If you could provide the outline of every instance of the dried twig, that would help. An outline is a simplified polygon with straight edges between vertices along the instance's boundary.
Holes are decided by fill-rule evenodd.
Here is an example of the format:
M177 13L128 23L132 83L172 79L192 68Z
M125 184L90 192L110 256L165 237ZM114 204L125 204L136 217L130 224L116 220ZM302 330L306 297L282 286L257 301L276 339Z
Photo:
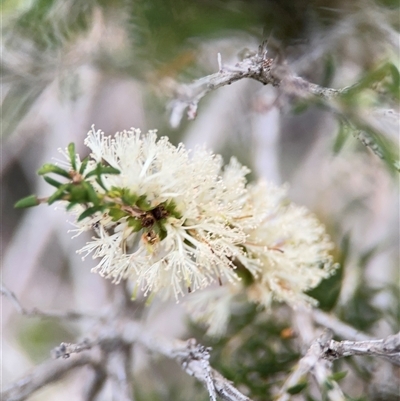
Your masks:
M229 381L209 365L210 349L196 343L194 339L184 341L166 338L150 332L141 324L121 315L112 313L108 320L103 322L88 336L94 340L85 340L77 344L62 343L51 352L54 358L69 358L72 354L90 350L94 348L100 349L100 356L94 357L93 351L74 356L67 361L49 361L36 367L31 374L20 380L0 395L9 401L25 399L35 391L49 383L58 380L67 372L80 366L90 364L97 373L91 387L85 392L90 401L103 385L98 381L101 377L103 384L108 378L113 384L114 392L122 400L132 400L131 387L129 379L131 364L131 348L133 344L140 343L150 350L177 361L187 373L203 383L212 401L216 401L218 395L224 401L252 401L235 388ZM286 381L279 394L277 399L281 401L290 399L291 390L296 386L306 383L305 378L309 372L315 377L321 388L325 388L329 399L335 401L345 399L337 383L330 379L332 360L353 355L367 355L384 357L395 364L400 365L400 333L381 340L353 341L333 341L331 332L326 332L313 341L305 356L300 360L295 369ZM20 313L27 314L26 309L22 306L13 293L2 286L2 293L11 299ZM361 334L356 332L351 333L351 328L344 324L339 330L353 336ZM313 314L318 317L320 323L325 322L334 325L326 315ZM119 301L116 305L120 309L123 304ZM311 333L303 333L307 338L309 338Z
M357 108L353 110L344 103L333 100L339 96L359 87L359 84L339 89L328 88L311 83L304 79L295 75L286 64L280 61L278 57L274 59L268 57L264 44L256 54L246 58L233 66L223 66L220 54L218 54L218 72L199 79L189 84L181 84L176 86L173 100L169 103L170 115L170 123L173 128L179 126L185 112L188 119L194 119L197 114L197 110L200 100L212 91L245 78L251 78L265 85L270 84L278 88L280 98L294 99L298 100L321 99L324 105L334 114L345 120L349 126L354 126L351 133L382 160L387 158L381 143L370 135L369 131L375 132L384 138L388 137L387 124L383 123L391 118L397 122L398 113L390 109L370 109L361 113ZM400 164L397 154L394 150L391 163L400 172ZM394 131L397 138L397 133L395 125ZM371 118L374 114L376 118Z
M326 331L314 340L306 354L298 363L292 373L285 382L277 397L277 401L285 401L290 400L291 395L296 387L306 385L308 373L312 373L321 388L326 388L328 399L334 401L344 401L344 396L338 384L329 379L332 373L331 370L331 362L330 362L324 358L324 351L326 344L332 337L332 332ZM329 387L326 386L329 382Z
M340 358L355 355L365 355L383 357L396 365L400 366L400 332L394 335L391 335L384 339L364 341L339 341L332 340L325 346L324 353L324 357L331 360L339 359Z
M84 393L82 399L85 401L94 401L102 389L107 379L107 375L103 366L98 366L92 369L92 376L86 384L84 389Z
M112 386L112 391L114 399L120 401L132 401L133 399L131 379L131 348L130 346L119 343L117 348L108 353L106 360L107 364L106 367L108 379Z
M400 333L395 334L390 336L385 339L376 340L371 336L355 329L334 316L317 309L311 310L314 321L323 326L330 329L341 337L353 340L354 341L343 341L339 342L332 340L330 347L332 354L330 357L327 349L327 356L333 359L337 359L335 355L339 357L354 355L364 355L379 356L384 358L396 365L400 365Z
M216 401L216 393L215 386L213 382L211 367L210 368L209 361L211 348L202 346L202 345L196 343L195 339L190 339L187 343L187 347L189 351L188 357L183 359L182 366L185 371L190 375L194 376L196 372L190 370L190 362L194 360L199 361L202 366L202 375L204 379L204 383L208 391L211 400Z
M338 335L343 338L350 339L356 341L368 341L375 339L369 335L357 330L351 326L338 319L338 318L331 314L329 314L318 309L311 309L313 310L305 309L310 312L314 321L322 326L331 330Z
M77 344L66 343L62 343L51 351L51 354L54 359L62 358L66 359L70 357L70 355L75 353L79 353L83 351L88 350L92 348L94 344L89 341L88 339L84 339L81 343Z
M0 285L0 290L1 294L10 300L16 310L21 314L29 317L33 317L52 318L69 320L92 319L102 319L102 316L101 316L73 311L57 312L43 311L36 308L30 309L23 307L13 292L6 287L2 282Z
M186 109L188 119L194 119L196 115L198 104L202 98L212 91L245 78L251 78L265 85L270 84L280 88L285 95L296 98L307 99L314 97L318 97L327 99L332 98L344 92L347 88L339 90L323 87L309 82L291 73L286 66L280 64L274 59L267 57L267 51L263 44L256 54L246 58L234 66L222 66L220 54L218 57L219 71L215 73L199 79L190 84L183 84L178 86L175 91L175 99L169 103L169 108L171 112L170 119L170 123L174 128L179 125Z
M214 400L215 394L225 401L251 401L251 399L243 394L232 385L233 384L211 367L208 362L210 349L206 348L199 344L193 339L185 341L170 339L151 333L138 324L130 321L125 327L123 337L126 342L137 342L143 345L150 350L163 355L178 362L186 372L197 379L206 387L209 392L210 399Z
M99 363L99 359L90 354L81 354L67 360L50 360L34 367L32 372L16 382L0 394L0 399L10 401L21 401L26 399L36 391L50 383L60 380L65 374L79 367L86 365L92 365L93 367L97 367Z
M209 394L211 400L216 401L217 394L224 401L252 401L231 384L227 379L209 365L210 349L198 344L193 339L188 341L173 340L151 333L142 325L122 316L119 309L119 314L111 314L108 320L100 321L94 332L89 334L89 338L78 344L62 343L52 351L52 357L66 359L69 361L49 361L35 368L32 373L17 382L2 394L2 399L13 400L23 400L37 390L49 383L58 380L67 372L85 364L91 364L95 373L99 372L92 382L92 386L86 390L86 399L93 400L93 394L97 394L103 385L98 381L100 377L104 383L108 378L113 384L114 393L122 400L132 400L131 387L129 383L130 359L125 357L131 354L130 350L132 345L136 343L141 343L150 350L161 354L178 362L186 372L204 384ZM22 314L30 315L17 299L12 292L2 287L2 292L13 300L17 310ZM100 348L102 357L91 358L94 348ZM70 358L71 354L84 352L82 351L91 351ZM120 309L123 303L118 299L116 306ZM47 313L40 312L39 316L48 316ZM103 365L107 366L103 370Z

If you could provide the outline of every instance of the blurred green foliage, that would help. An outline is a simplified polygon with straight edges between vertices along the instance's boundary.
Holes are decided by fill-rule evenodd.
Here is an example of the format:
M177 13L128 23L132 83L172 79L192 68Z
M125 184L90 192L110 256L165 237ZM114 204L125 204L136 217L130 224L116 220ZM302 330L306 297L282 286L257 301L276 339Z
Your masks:
M374 299L380 290L377 288L373 288L371 284L367 281L363 272L371 258L375 256L378 248L374 247L365 252L364 254L360 255L357 266L359 270L357 283L350 299L346 303L340 307L338 312L340 317L343 321L348 322L353 327L364 332L368 332L371 328L379 319L383 317L383 314L374 303Z
M187 42L187 39L216 37L220 37L222 33L229 31L254 31L254 27L261 25L260 17L253 2L238 1L234 2L205 0L196 2L185 0L173 1L155 0L151 1L142 0L132 2L131 15L131 32L135 40L135 47L140 50L141 56L150 62L157 64L168 62L180 56L182 49L191 50L197 44L193 42Z
M57 320L53 319L44 320L40 319L27 319L21 316L20 321L21 328L19 331L19 335L18 340L21 345L34 363L39 363L50 358L50 352L52 348L57 346L62 342L74 342L76 333L71 330L71 325L67 329L66 325Z
M382 108L388 112L397 105L400 98L400 74L397 66L390 62L387 62L380 66L371 69L364 74L359 81L343 93L339 100L342 119L339 120L339 129L334 146L334 152L339 152L346 141L350 133L359 140L385 162L390 171L400 171L400 150L394 139L381 130L361 117L368 109L370 113L375 109Z
M31 7L21 14L17 20L13 28L16 35L20 35L24 38L34 40L37 50L47 51L59 48L67 42L72 40L89 28L91 20L91 9L95 3L90 1L74 0L70 2L61 3L57 0L37 0L31 3Z
M338 248L338 255L335 254L338 267L335 273L330 277L324 280L315 288L306 293L317 300L319 308L325 311L329 311L333 309L339 297L341 289L344 272L346 266L350 248L350 234L344 235Z
M298 359L300 355L293 337L293 332L286 318L269 315L261 308L253 304L246 304L242 309L232 316L226 334L220 338L209 338L206 345L212 347L211 360L211 365L226 377L234 382L237 387L254 400L265 400L272 396L272 390L283 383L281 379L285 378ZM204 343L204 331L200 326L192 325L192 334Z

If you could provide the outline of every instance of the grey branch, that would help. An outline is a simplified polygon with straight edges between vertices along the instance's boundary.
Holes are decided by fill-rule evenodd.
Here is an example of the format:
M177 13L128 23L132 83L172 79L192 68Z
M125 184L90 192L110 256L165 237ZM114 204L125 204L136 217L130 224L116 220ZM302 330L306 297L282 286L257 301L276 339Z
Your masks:
M91 365L95 367L99 364L99 360L92 355L88 354L81 354L67 360L50 360L36 366L31 373L27 375L15 383L0 394L0 399L6 401L21 401L26 399L34 393L34 392L48 384L61 379L65 374L79 367L86 365Z
M252 401L209 365L210 349L198 344L192 339L185 341L169 339L151 332L141 324L125 317L113 313L109 320L100 324L94 332L89 334L89 338L77 344L63 343L52 352L55 359L33 368L33 372L17 382L1 394L2 399L10 401L24 400L35 391L49 383L58 380L67 372L80 366L91 364L95 375L99 373L104 383L105 378L113 382L121 400L133 400L128 379L130 368L130 357L132 344L140 343L150 350L177 361L186 372L202 383L209 393L210 400L216 401L218 395L223 401ZM303 382L306 375L310 372L321 386L329 382L328 398L335 401L342 400L342 393L337 383L329 379L332 360L353 355L367 355L384 357L393 363L400 365L400 333L381 340L353 341L333 341L330 332L326 332L313 342L305 356L301 359L296 368L286 381L279 395L279 400L290 400L290 388ZM12 292L2 287L2 293L11 299L20 313L26 314L23 307ZM91 400L101 387L96 376L91 386L87 391L87 399ZM342 331L349 332L349 327L343 324ZM325 317L325 323L330 320ZM100 350L100 356L95 350ZM321 324L323 319L319 319Z
M339 90L319 86L292 74L285 65L279 63L276 59L268 58L266 49L261 45L259 50L256 54L246 58L238 63L234 66L222 66L221 58L218 54L219 71L215 73L199 79L190 84L184 84L176 86L174 99L170 103L168 107L170 110L170 123L174 128L179 125L186 109L188 119L194 119L196 115L198 104L202 98L212 91L245 78L253 79L265 85L270 84L280 88L286 95L294 98L307 99L314 97L329 99L338 95L348 89L346 88Z
M120 401L132 401L133 399L131 379L130 380L131 372L131 365L130 360L131 346L120 343L115 349L108 353L106 360L107 361L106 368L108 379L112 386L113 399Z
M150 333L137 323L131 322L126 325L124 332L124 340L129 343L137 342L143 345L151 351L164 355L168 358L176 360L188 374L194 377L203 384L208 391L211 400L216 400L216 394L224 401L251 401L251 399L243 394L233 386L231 382L226 379L209 365L209 355L210 349L196 343L194 339L184 341L173 339L168 339L162 336Z
M194 377L204 385L207 390L212 401L217 401L217 395L226 401L251 401L251 399L240 392L225 378L217 371L212 368L209 363L210 349L199 344L193 339L185 341L170 339L151 333L138 322L129 321L119 322L113 327L108 326L103 332L99 332L95 341L86 340L81 343L75 344L63 343L52 351L53 357L58 358L69 358L71 354L88 350L97 345L110 355L120 358L122 354L118 351L123 347L127 347L135 343L140 343L150 350L177 361L185 372ZM121 371L120 367L126 365L119 363L113 363L111 358L107 367L107 377L114 383L118 382L119 386L114 387L127 390L119 395L125 400L132 399L127 386L121 386L121 382L126 383L127 370ZM118 330L116 326L123 327L123 331ZM40 384L35 388L41 388Z
M331 339L332 335L330 331L325 331L312 343L306 354L298 363L292 373L285 382L278 395L277 401L287 401L291 399L291 390L296 386L307 383L306 377L311 372L320 386L324 386L329 379L331 373L331 363L323 357L326 343ZM331 385L328 392L328 399L334 401L344 401L344 395L336 382L329 381Z
M62 343L51 351L51 354L54 359L62 358L66 359L70 357L70 355L75 353L79 353L83 351L88 350L92 348L94 344L89 341L88 339L84 339L81 343L77 344L66 343Z
M357 88L359 84L339 89L328 88L311 83L304 79L295 75L285 63L280 61L280 57L273 59L267 57L267 52L264 46L260 46L259 50L256 54L246 58L233 66L223 66L220 54L218 54L219 71L215 73L201 78L189 84L177 84L174 89L173 100L167 105L170 112L170 123L173 128L179 126L185 112L189 120L196 118L199 101L212 91L245 78L253 79L265 85L270 84L278 88L280 98L301 100L320 99L329 110L346 121L348 125L352 127L351 133L375 154L382 159L385 159L385 153L380 142L370 135L369 131L375 132L384 138L388 136L386 124L393 119L395 128L389 131L395 131L395 138L397 138L397 130L398 113L390 109L373 109L363 112L351 110L346 104L333 100L349 91ZM400 162L397 154L394 150L391 164L400 172ZM354 121L358 126L353 126Z
M354 355L366 355L383 357L399 367L400 365L400 332L396 334L391 335L384 339L364 341L339 341L331 340L325 347L324 354L327 359L333 360Z
M46 385L62 378L64 374L80 366L91 364L95 376L86 391L86 400L92 400L101 388L105 380L110 380L113 385L114 393L119 399L127 401L133 399L129 382L130 362L130 351L133 344L140 343L151 351L159 353L178 362L187 373L203 383L209 394L210 400L215 401L219 395L223 401L252 401L232 385L233 384L209 365L210 349L198 344L195 340L183 341L167 338L151 333L141 324L125 318L114 313L108 321L99 321L100 325L95 332L88 334L90 338L76 344L64 343L52 350L52 356L57 360L50 360L34 368L32 373L27 375L0 394L0 398L9 401L23 401L34 392ZM2 286L1 290L13 303L18 312L25 315L32 316L21 304L12 292ZM53 317L53 314L38 312L38 316ZM100 357L94 350L100 348ZM117 303L119 309L122 303Z
M103 366L98 366L92 369L92 376L85 385L83 399L85 401L94 401L102 389L107 379L107 375Z
M43 311L36 308L30 309L23 307L13 292L6 287L2 282L0 288L1 294L10 300L15 309L21 314L30 317L34 317L51 318L72 320L87 319L100 319L103 317L74 311L57 312Z
M343 322L333 315L326 313L321 310L317 309L313 309L311 312L313 320L320 325L331 330L342 338L357 341L370 341L375 339L367 334L355 329L351 326ZM307 312L311 310L305 308L300 310Z
M332 340L328 347L325 351L328 358L335 359L347 356L356 355L368 355L382 357L394 364L400 366L400 333L395 334L390 336L385 339L376 340L371 336L357 330L336 318L335 316L328 314L320 310L314 309L312 312L312 316L315 321L321 325L330 329L343 338L350 339L354 341L342 341L340 342Z

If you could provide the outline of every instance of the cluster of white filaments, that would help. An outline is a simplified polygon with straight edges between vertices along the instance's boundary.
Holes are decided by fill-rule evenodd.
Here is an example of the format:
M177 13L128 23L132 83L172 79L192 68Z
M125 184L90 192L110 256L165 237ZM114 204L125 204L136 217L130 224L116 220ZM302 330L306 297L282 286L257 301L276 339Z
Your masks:
M126 214L118 220L107 211L97 212L77 223L79 231L95 229L96 237L79 251L85 255L90 254L101 261L93 270L117 282L129 278L144 294L157 293L178 299L188 293L209 287L213 282L217 287L221 285L227 297L244 288L250 300L269 306L273 299L293 304L311 301L303 292L314 287L334 270L329 253L332 247L323 227L307 210L286 202L286 189L260 183L253 185L247 184L245 176L250 171L234 159L223 168L222 157L200 148L190 154L182 144L176 147L164 137L158 139L155 130L143 135L135 129L107 137L100 131L89 131L85 144L91 149L91 165L102 163L119 170L120 174L103 174L101 186L91 177L91 185L106 199L116 199L116 193L129 193L134 203L118 205ZM202 307L211 322L214 315ZM251 281L243 279L243 270L250 277ZM215 312L221 314L221 308L214 308Z

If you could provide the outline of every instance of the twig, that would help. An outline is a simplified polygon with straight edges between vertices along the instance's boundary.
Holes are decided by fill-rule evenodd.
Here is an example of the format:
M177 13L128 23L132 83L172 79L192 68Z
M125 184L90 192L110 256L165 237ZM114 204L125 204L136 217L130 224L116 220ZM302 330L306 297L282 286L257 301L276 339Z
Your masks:
M175 99L169 103L169 108L171 112L170 119L170 123L174 128L179 125L186 109L188 119L194 119L196 115L198 104L202 98L212 91L245 78L253 79L265 85L270 84L279 88L287 95L298 98L305 99L313 97L318 97L328 99L337 96L349 88L338 90L319 86L294 75L283 65L279 65L277 61L271 58L267 58L267 52L263 46L261 46L258 53L245 59L234 66L223 66L220 54L218 58L219 71L215 73L199 79L190 84L183 84L178 86L175 91Z
M133 397L130 377L131 375L131 365L130 361L131 347L126 345L124 347L120 342L119 346L107 355L107 364L106 366L108 379L111 383L113 400L118 401L132 401Z
M209 349L197 344L195 340L191 339L186 342L184 341L168 339L148 332L140 325L131 321L125 326L123 338L127 342L137 342L143 345L150 350L162 354L168 358L176 360L188 374L194 377L204 385L209 392L210 400L214 400L215 394L225 401L251 401L251 399L243 394L238 390L225 378L218 372L209 366Z
M94 401L102 389L105 383L106 383L107 375L102 365L97 367L93 368L93 375L89 381L86 385L84 390L83 401Z
M330 362L324 358L324 350L328 341L332 338L332 332L326 331L314 340L304 357L300 359L293 372L286 381L278 394L277 401L289 401L293 390L298 386L306 385L307 381L306 377L308 373L312 373L321 388L326 388L328 399L334 401L344 401L344 396L340 388L337 383L329 379L332 373L331 370L331 362Z
M355 329L349 325L341 321L334 316L317 309L313 309L311 313L314 321L323 326L330 329L341 337L344 338L354 340L352 341L345 341L339 342L332 340L332 349L333 355L328 357L335 359L333 356L339 350L338 355L342 356L359 355L371 355L383 357L395 365L400 365L400 333L390 336L385 339L377 340L371 336ZM341 352L345 349L353 353L348 355L342 355ZM358 349L360 353L354 353ZM338 344L343 344L343 346L339 346Z
M355 329L351 326L343 322L333 315L326 313L321 310L317 309L313 309L311 312L312 317L315 322L333 331L342 338L348 339L356 341L367 341L374 340L374 338L362 332Z
M131 387L129 380L131 347L134 343L140 343L150 350L177 361L187 373L199 380L206 387L211 401L216 401L217 395L226 401L252 401L235 388L229 381L211 367L209 363L210 349L198 344L193 339L186 341L168 339L150 332L142 325L120 315L112 314L111 318L100 325L90 336L96 340L86 340L77 344L63 343L53 350L53 357L67 359L72 353L79 353L97 346L102 352L102 365L107 364L105 371L100 365L100 357L94 358L92 352L74 356L67 361L49 361L35 368L32 374L25 377L3 393L2 396L9 401L24 399L38 389L53 381L57 380L68 371L86 364L92 364L95 370L100 366L101 374L94 380L93 390L87 391L87 399L93 399L92 395L98 392L101 386L98 377L110 379L116 384L118 399L132 400ZM314 340L306 354L299 362L296 368L286 381L278 396L278 401L290 400L290 391L294 386L303 383L307 374L312 373L321 387L326 387L328 398L333 401L343 400L343 395L337 383L330 379L332 360L352 355L368 355L385 357L395 364L400 364L400 333L381 340L357 341L333 341L331 333L326 332L321 336ZM9 290L2 287L2 293L10 298L19 312L23 314L26 310ZM352 332L346 324L338 330L354 336L358 332ZM333 323L324 315L312 313L322 321ZM121 302L116 302L117 307L121 307Z
M225 401L251 401L251 399L244 395L238 390L223 376L209 365L210 349L198 344L193 339L188 341L172 340L150 333L141 324L119 316L112 315L108 321L100 322L102 327L97 327L97 331L90 334L96 340L85 340L78 344L62 343L52 351L53 358L69 359L66 361L49 361L35 368L32 374L20 380L2 395L9 401L22 400L38 389L53 381L58 380L62 375L78 366L90 363L97 369L98 360L91 357L92 352L79 355L69 358L72 354L91 349L98 345L103 352L103 359L120 350L130 348L134 343L139 342L151 350L178 361L186 372L204 384L212 401L216 401L217 394ZM99 377L113 379L115 384L117 381L120 388L119 395L124 394L124 400L132 399L128 377L130 360L126 360L122 365L111 364L105 371L100 367L101 374ZM8 297L13 303L18 312L32 316L21 304L12 292L2 286L2 293ZM99 392L99 384L97 378L94 382L94 389ZM91 399L93 393L90 389L86 391L87 399ZM119 298L115 305L120 308L123 303ZM40 312L40 316L49 317L47 313ZM121 365L125 373L121 376ZM127 356L127 351L122 353ZM121 377L127 378L121 381Z
M50 360L36 366L31 373L21 379L0 394L0 399L7 401L21 401L32 395L34 392L48 384L61 379L65 374L74 369L86 365L98 366L99 360L92 355L88 354L81 354L67 360Z
M339 341L331 340L326 346L324 350L324 356L330 360L335 360L344 357L355 355L366 355L383 357L396 365L400 366L400 332L384 339L364 341Z
M312 83L292 73L287 65L279 61L279 56L275 59L267 58L267 52L262 45L258 53L245 59L234 66L223 66L220 53L218 53L218 72L199 79L190 84L176 85L174 99L167 105L170 112L170 123L173 128L179 126L185 112L189 121L197 116L197 110L200 100L212 91L245 78L253 79L265 85L270 84L279 89L279 94L289 99L307 100L312 99L322 99L323 103L330 111L344 119L351 125L351 120L358 126L351 130L352 134L381 159L386 159L385 152L379 140L374 138L369 132L375 132L384 138L388 136L386 130L381 127L368 116L372 114L387 116L396 116L396 113L389 109L370 110L362 116L344 104L332 100L353 89L357 89L359 84L339 89L327 88ZM390 161L396 170L400 171L400 162L395 149Z
M91 342L87 339L85 339L80 343L76 344L66 343L62 343L57 347L52 350L51 353L53 359L63 358L65 359L69 358L71 354L78 353L82 352L83 351L91 349L95 344Z
M204 378L204 383L208 391L211 401L216 401L216 392L215 387L212 376L211 368L209 364L210 352L211 348L208 348L196 343L195 339L190 339L187 343L187 347L189 351L188 357L183 359L182 366L185 371L190 375L194 376L196 372L191 371L189 366L190 362L194 360L199 361L202 367L202 375Z
M102 316L98 316L74 311L56 312L42 311L36 308L30 309L30 310L23 307L13 292L6 287L2 282L0 288L1 294L10 300L16 310L21 314L30 317L54 318L61 319L73 320L88 319L102 319Z

